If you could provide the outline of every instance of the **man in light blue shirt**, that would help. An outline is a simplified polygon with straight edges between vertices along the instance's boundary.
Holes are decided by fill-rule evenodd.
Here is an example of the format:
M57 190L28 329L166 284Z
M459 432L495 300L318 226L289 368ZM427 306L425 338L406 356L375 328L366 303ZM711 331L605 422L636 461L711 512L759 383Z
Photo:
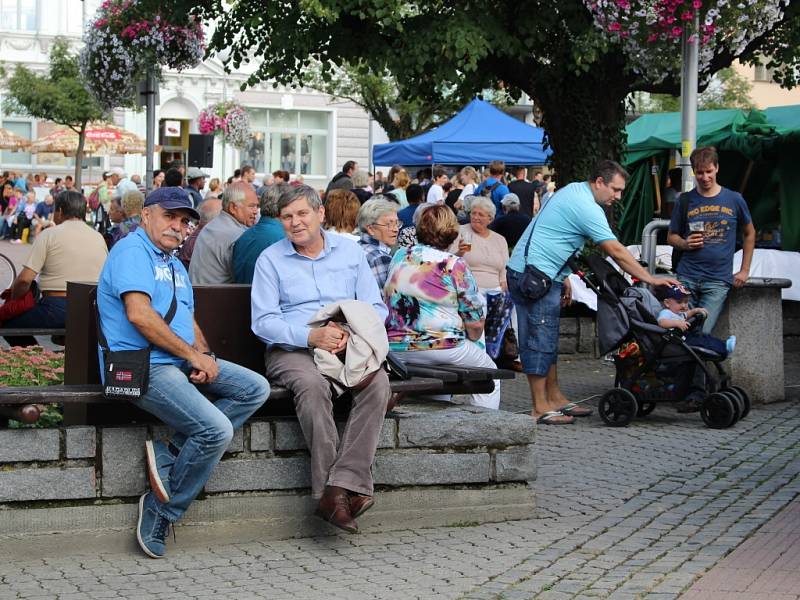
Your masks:
M162 187L152 192L144 202L141 226L114 245L103 268L97 290L98 322L101 328L100 367L105 379L103 355L109 352L149 349L149 385L142 395L130 400L139 408L149 412L175 430L170 441L147 440L145 444L146 464L151 490L140 498L137 531L137 539L142 550L153 559L163 557L166 551L165 540L169 527L180 519L204 486L229 444L233 434L267 399L270 387L264 377L243 367L215 357L195 320L193 292L186 270L173 253L186 236L190 219L199 217L185 192L178 187ZM116 370L116 386L125 386L125 373Z
M252 286L252 331L269 346L266 357L266 376L274 384L286 387L292 392L298 418L311 454L312 497L319 500L317 515L341 529L353 533L359 531L355 518L374 505L371 469L390 394L389 379L383 370L377 371L366 386L352 390L352 408L340 442L332 412L333 396L330 384L315 367L313 348L339 353L346 348L348 334L334 323L313 329L307 324L320 308L343 300L357 300L370 304L383 321L388 312L364 253L355 242L334 234L325 234L321 228L325 212L317 192L309 186L297 186L283 193L278 202L278 212L286 237L265 249L256 262Z
M626 272L646 283L653 285L674 285L676 280L669 278L656 278L640 265L614 235L609 227L603 208L620 200L628 175L618 163L604 159L595 167L588 181L572 183L558 191L541 209L517 243L507 266L508 287L518 313L520 358L529 381L533 405L532 416L541 424L572 424L574 416L587 416L591 411L568 402L558 386L556 364L558 350L560 308L571 301L571 292L567 276L570 271L566 264L567 260L582 248L587 239L591 239ZM546 295L533 301L520 294L519 281L526 267L526 250L529 246L527 261L553 279L552 287Z

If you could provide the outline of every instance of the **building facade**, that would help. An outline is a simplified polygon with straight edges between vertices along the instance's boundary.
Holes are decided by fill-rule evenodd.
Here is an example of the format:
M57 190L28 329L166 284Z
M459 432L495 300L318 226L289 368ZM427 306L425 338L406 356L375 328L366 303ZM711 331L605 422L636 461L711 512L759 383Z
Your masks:
M800 104L800 87L789 90L782 88L773 80L771 70L763 66L754 67L736 62L733 66L737 73L745 78L752 86L750 94L751 99L756 108L761 109L772 107Z
M348 160L356 160L362 168L368 168L373 124L364 110L351 102L337 101L314 90L273 87L271 83L260 84L243 92L238 89L248 73L225 73L219 60L212 58L193 69L179 73L166 71L159 87L159 104L156 110L157 142L162 147L154 162L156 169L176 158L188 160L190 136L198 133L197 119L201 110L211 103L235 98L249 111L253 136L245 149L234 148L214 137L213 164L202 169L212 177L227 178L242 164L252 164L260 177L279 169L302 176L307 184L323 189L327 181ZM101 0L0 0L0 49L6 69L12 71L17 63L36 71L47 71L52 42L57 36L67 37L78 50L84 24L92 18ZM74 169L74 159L58 155L3 151L0 157L1 169L27 172L46 172L51 178L71 173ZM145 158L142 154L105 157L92 157L84 162L84 181L90 184L98 179L100 172L113 166L122 166L129 174L145 172ZM33 141L51 132L54 125L11 114L2 114L2 126ZM145 137L145 113L120 109L113 116L114 123Z

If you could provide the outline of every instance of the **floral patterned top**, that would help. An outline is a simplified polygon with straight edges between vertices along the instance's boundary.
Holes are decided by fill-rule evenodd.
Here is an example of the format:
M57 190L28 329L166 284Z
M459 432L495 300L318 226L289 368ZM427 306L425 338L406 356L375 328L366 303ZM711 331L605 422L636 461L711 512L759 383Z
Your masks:
M384 298L390 312L386 324L391 351L406 351L453 348L459 346L466 338L464 323L481 321L483 313L483 302L473 275L464 260L454 255L419 243L410 248L400 248L393 257L387 281L384 288Z

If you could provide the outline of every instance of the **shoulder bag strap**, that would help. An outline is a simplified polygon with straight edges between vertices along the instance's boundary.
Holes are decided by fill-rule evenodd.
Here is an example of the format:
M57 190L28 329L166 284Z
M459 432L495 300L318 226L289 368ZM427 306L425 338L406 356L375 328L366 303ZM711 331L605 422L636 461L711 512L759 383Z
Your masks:
M539 213L536 216L533 221L533 226L526 242L524 257L524 265L528 265L528 258L532 236L539 218L545 207L552 202L553 198L551 197L540 209ZM580 249L578 249L572 252L556 274L555 278L559 277L564 270L574 258Z
M109 351L107 340L103 332L101 322L97 300L97 288L95 288L92 293L94 307L95 311L97 335L99 344L103 350ZM170 306L165 316L163 317L165 322L169 325L175 316L177 308L176 288L174 266L170 263L170 267L172 278L172 298ZM149 347L152 348L152 343Z

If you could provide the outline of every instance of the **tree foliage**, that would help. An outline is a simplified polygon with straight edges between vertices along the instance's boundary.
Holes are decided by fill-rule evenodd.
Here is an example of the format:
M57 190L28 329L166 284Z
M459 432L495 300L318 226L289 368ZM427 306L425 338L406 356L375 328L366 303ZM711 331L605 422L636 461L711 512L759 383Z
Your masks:
M453 96L445 89L439 90L439 97L433 101L422 99L407 90L405 85L385 69L376 69L362 60L353 64L349 63L322 71L322 65L313 65L305 75L307 86L325 93L336 99L349 100L362 107L386 132L391 140L404 139L426 131L435 126L443 119L448 118L460 108L461 99Z
M748 110L755 107L750 96L752 89L752 84L732 67L728 67L719 71L704 92L698 95L698 109L703 110L732 109L739 109ZM637 111L645 113L654 112L676 112L681 110L681 97L667 94L648 94L639 92L635 94L634 101Z
M502 87L515 95L525 91L543 111L543 123L555 152L553 161L562 181L585 177L597 158L620 157L624 142L625 98L634 91L677 93L680 83L671 76L656 84L634 73L622 44L600 31L582 0L516 2L499 0L490 4L449 0L435 0L423 3L400 0L300 0L290 3L277 0L239 0L233 4L215 0L175 0L175 10L189 10L216 26L210 42L210 51L230 47L229 66L235 69L253 58L255 68L247 84L269 79L279 84L296 85L306 81L311 63L323 64L323 74L334 65L358 64L363 61L378 72L389 71L402 85L404 96L436 104L446 88L452 97L465 102L482 89ZM738 55L724 48L714 55L709 68L712 73L730 65L738 57L745 60L765 51L783 65L798 66L800 16L794 4L772 29L751 42Z
M89 122L103 118L105 114L103 110L85 88L79 72L77 56L70 52L68 41L63 38L55 38L50 53L50 66L47 74L37 74L23 65L18 65L11 76L6 81L6 93L3 103L3 109L6 114L20 114L66 126L79 134L79 143L75 158L75 185L78 189L81 184L81 170L86 128Z

